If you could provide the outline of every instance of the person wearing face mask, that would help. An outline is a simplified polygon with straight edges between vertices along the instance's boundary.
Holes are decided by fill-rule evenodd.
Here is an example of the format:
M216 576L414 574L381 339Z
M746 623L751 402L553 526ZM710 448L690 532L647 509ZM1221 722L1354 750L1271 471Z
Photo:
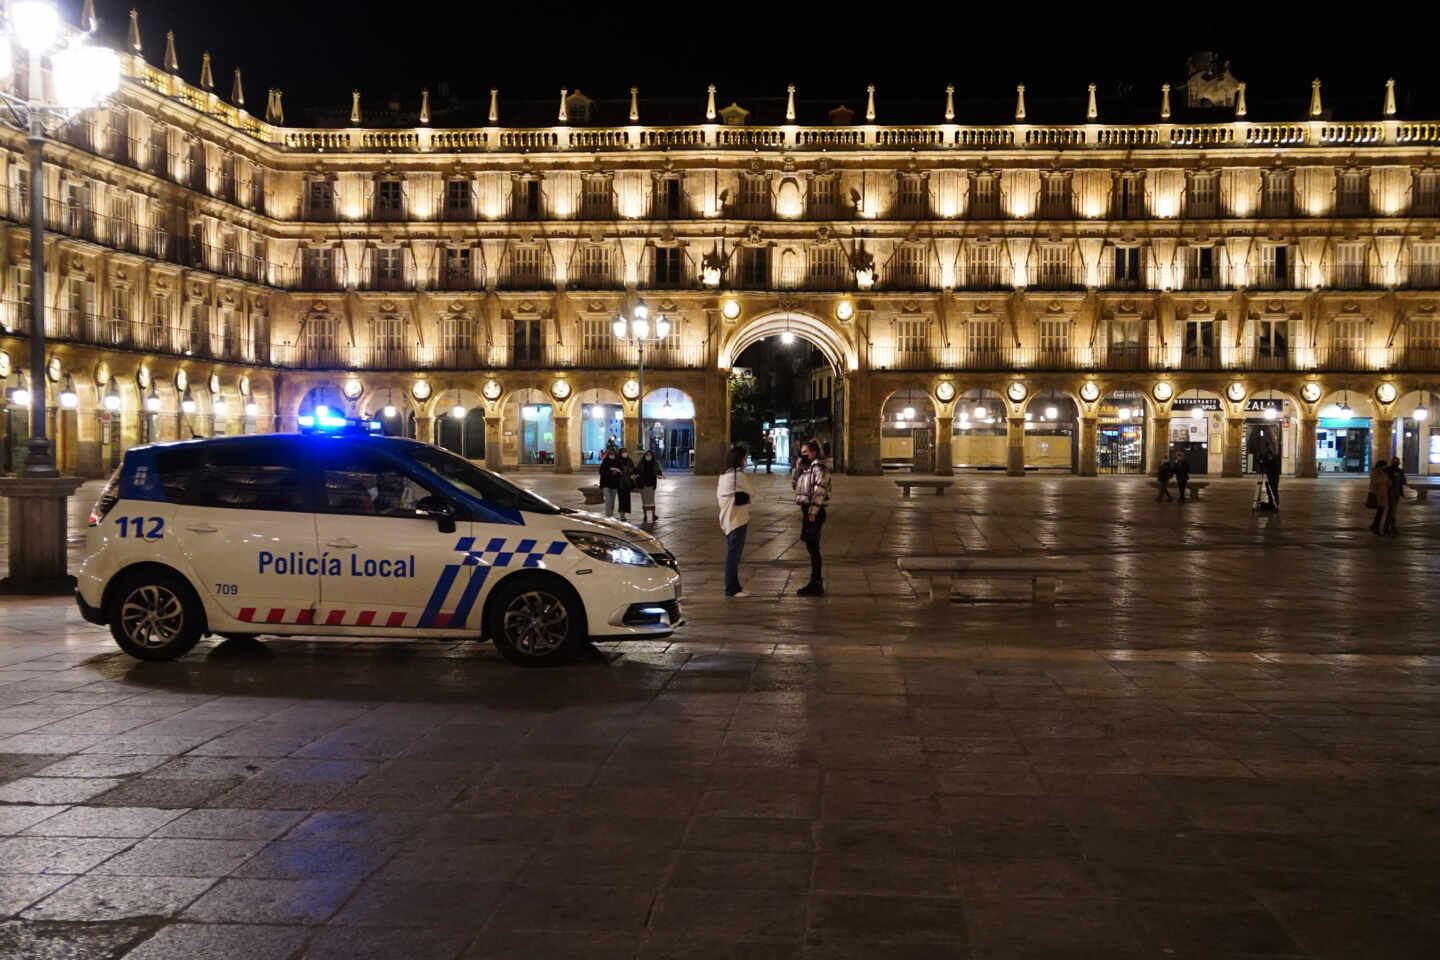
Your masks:
M663 475L653 451L647 449L642 456L636 472L636 482L641 494L643 516L642 524L656 521L655 498L659 478Z
M636 465L629 456L627 449L621 448L613 462L612 469L616 479L617 514L620 520L627 521L632 508L631 494L634 487L637 470Z
M818 441L810 440L801 447L801 455L792 474L792 487L795 493L795 502L802 510L802 540L806 545L811 565L810 582L796 592L801 596L823 596L825 592L823 584L821 550L821 532L826 516L826 508L830 499L830 465Z

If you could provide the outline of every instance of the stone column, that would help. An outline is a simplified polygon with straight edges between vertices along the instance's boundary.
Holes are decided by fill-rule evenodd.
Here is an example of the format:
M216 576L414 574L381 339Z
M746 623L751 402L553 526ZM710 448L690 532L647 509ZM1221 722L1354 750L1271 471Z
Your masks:
M1025 451L1024 447L1025 433L1025 421L1023 416L1017 417L1007 417L1007 464L1006 473L1010 476L1025 476Z
M1316 446L1317 418L1300 418L1298 436L1294 452L1294 459L1296 476L1304 478L1313 478L1317 476Z
M1243 417L1227 417L1225 421L1223 456L1221 477L1237 477L1242 475L1241 448L1241 438L1245 421Z
M429 416L416 416L416 439L427 444L433 444L436 440L434 429L434 418ZM403 419L403 412L397 415L397 419Z
M1171 416L1154 416L1151 422L1150 448L1147 467L1147 472L1155 473L1163 462L1169 458Z
M10 477L0 479L0 496L7 498L9 511L8 576L0 582L0 593L21 594L67 594L75 588L75 578L67 574L67 501L84 481L77 477L34 478Z
M1078 422L1078 438L1077 471L1079 476L1096 476L1098 472L1097 451L1097 440L1098 422L1096 417L1081 417Z
M1387 418L1377 418L1372 421L1371 442L1371 462L1372 466L1382 458L1388 460L1394 456L1393 450L1394 420Z
M554 472L558 474L568 474L573 472L570 439L570 413L563 415L558 415L553 418L554 436Z
M485 464L488 469L498 473L503 472L504 461L503 450L502 421L500 415L491 416L487 415L485 419Z
M849 446L848 473L858 475L881 475L882 467L880 432L880 405L872 390L871 378L866 371L853 371L846 376L846 432Z
M935 420L935 432L934 449L935 475L943 477L949 477L953 475L953 418L948 416L937 416Z
M632 452L638 449L640 434L640 420L638 416L626 415L623 424L622 445L627 449ZM637 402L635 411L639 412L639 403Z

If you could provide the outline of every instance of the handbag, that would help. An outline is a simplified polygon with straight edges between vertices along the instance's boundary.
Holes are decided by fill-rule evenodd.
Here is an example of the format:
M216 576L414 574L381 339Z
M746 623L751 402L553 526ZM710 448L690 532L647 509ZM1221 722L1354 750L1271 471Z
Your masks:
M735 505L748 505L751 501L750 494L738 488L738 475L735 479L736 488L733 493L734 501Z
M1373 492L1369 492L1365 502L1365 509L1378 509L1379 507L1378 496Z

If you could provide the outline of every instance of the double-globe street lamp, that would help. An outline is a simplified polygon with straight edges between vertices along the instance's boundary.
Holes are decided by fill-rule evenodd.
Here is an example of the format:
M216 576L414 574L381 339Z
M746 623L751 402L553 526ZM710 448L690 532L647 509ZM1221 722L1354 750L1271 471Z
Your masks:
M0 120L26 131L28 144L28 195L30 223L31 365L31 430L27 445L29 450L22 476L42 478L59 476L46 432L46 370L44 234L45 195L42 151L46 135L62 127L119 89L120 61L115 51L87 43L93 19L84 31L63 31L58 10L52 0L11 0L6 35L0 38ZM12 84L17 52L28 60L25 97L2 89ZM52 99L45 99L43 61L49 58Z
M46 388L47 380L45 313L45 183L42 155L45 138L118 89L121 63L114 51L87 42L95 24L90 3L84 5L85 30L64 29L54 0L10 0L6 20L0 35L0 121L26 133L28 146L27 198L30 218L30 295L31 427L25 466L17 476L0 479L0 495L9 500L8 576L0 584L0 593L64 593L73 589L74 579L67 575L67 502L82 482L78 477L60 477L47 434ZM62 407L72 408L79 403L69 379L59 397ZM19 58L25 65L25 97L13 85ZM47 59L50 67L48 98L44 70Z
M640 436L637 441L641 447L645 446L644 431L644 366L645 348L647 344L658 345L668 337L671 326L670 321L662 314L656 314L652 323L647 306L638 299L631 308L628 316L623 309L618 313L612 325L614 336L622 343L633 343L637 346L638 368L638 419Z

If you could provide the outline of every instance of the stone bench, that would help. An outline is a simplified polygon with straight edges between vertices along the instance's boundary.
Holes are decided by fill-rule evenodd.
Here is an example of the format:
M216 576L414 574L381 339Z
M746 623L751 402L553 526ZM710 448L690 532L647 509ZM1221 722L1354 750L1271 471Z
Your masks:
M1041 605L1052 605L1055 601L1056 586L1061 576L1082 575L1090 570L1089 564L1083 560L1073 558L1045 556L992 558L975 558L963 556L903 556L896 559L897 568L908 575L929 578L930 602L937 604L949 603L953 582L957 579L1030 579L1032 583L1032 602Z
M898 479L893 481L897 487L901 488L903 497L907 499L911 496L910 492L912 487L929 488L935 489L937 495L943 495L945 489L953 485L953 481L945 480L915 479Z
M1415 490L1417 502L1427 502L1429 493L1431 489L1440 489L1440 479L1428 478L1407 479L1407 485Z
M1199 492L1209 486L1210 481L1192 481L1187 482L1186 487L1187 491L1192 493L1191 499L1197 500L1200 499ZM1173 480L1167 486L1169 489L1178 490L1178 489ZM1160 487L1160 481L1157 479L1151 481L1151 484Z
M599 483L586 486L582 486L578 488L579 492L583 495L585 504L599 504L603 502L603 495Z

